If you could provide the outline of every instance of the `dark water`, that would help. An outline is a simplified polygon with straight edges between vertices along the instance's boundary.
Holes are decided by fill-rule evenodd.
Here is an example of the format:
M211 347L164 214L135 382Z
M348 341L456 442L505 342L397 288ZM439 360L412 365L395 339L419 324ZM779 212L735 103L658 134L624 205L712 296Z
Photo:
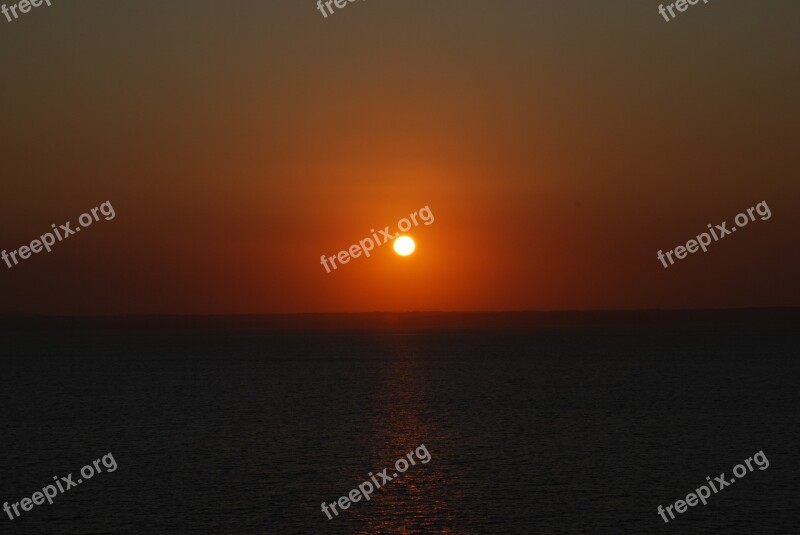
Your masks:
M284 333L219 331L195 332L130 330L21 332L3 334L0 379L2 418L0 501L17 502L63 476L111 451L119 467L114 473L102 473L12 521L1 511L0 532L66 534L222 533L227 534L398 534L671 533L800 534L800 458L798 330L791 328L650 328L422 331ZM655 510L681 499L706 481L763 449L769 463L666 524ZM420 463L330 521L320 509L388 466L423 443L432 456L427 464Z

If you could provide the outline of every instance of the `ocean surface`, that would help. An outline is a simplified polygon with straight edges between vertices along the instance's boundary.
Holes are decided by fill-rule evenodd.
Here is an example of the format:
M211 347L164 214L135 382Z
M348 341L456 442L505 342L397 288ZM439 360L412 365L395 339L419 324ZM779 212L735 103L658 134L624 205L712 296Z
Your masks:
M0 502L18 502L70 472L76 481L83 466L111 452L119 468L99 474L12 520L0 510L0 533L63 534L536 534L540 533L639 534L675 533L800 534L800 369L798 324L719 325L669 324L492 328L473 327L279 330L229 326L214 327L15 328L2 331L0 402L2 413ZM733 467L762 450L769 468L758 468L666 524L657 512L724 472L730 479ZM321 510L385 468L395 474L394 462L424 443L431 461L417 464L330 520Z

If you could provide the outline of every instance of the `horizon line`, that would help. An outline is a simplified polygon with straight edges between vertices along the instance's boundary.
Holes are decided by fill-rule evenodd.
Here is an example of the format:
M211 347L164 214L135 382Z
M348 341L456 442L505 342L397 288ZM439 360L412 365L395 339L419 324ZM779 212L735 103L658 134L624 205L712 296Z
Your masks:
M233 312L205 313L158 313L64 314L34 313L0 313L0 319L5 318L118 318L141 317L234 317L293 316L350 315L387 314L518 314L596 313L641 313L664 312L721 312L769 310L795 310L800 309L800 305L785 305L783 306L756 306L713 308L642 308L620 309L554 309L536 310L532 309L522 310L471 310L467 311L451 310L428 310L394 311L389 310L325 312Z

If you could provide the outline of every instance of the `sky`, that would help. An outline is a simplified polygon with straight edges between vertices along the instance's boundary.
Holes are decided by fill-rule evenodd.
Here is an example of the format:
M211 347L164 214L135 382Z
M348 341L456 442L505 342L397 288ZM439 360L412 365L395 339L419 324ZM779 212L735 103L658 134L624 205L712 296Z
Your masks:
M54 0L10 23L0 17L0 156L2 160L0 249L14 250L109 200L116 214L10 268L0 262L0 314L204 314L393 311L593 310L800 306L798 139L800 79L800 4L791 0L703 2L665 23L653 1L582 1L370 0L352 3L325 19L311 0L193 2ZM319 262L427 205L436 221L410 230L418 248L410 257L399 258L388 244L329 273ZM686 241L764 200L772 213L666 269L655 256Z

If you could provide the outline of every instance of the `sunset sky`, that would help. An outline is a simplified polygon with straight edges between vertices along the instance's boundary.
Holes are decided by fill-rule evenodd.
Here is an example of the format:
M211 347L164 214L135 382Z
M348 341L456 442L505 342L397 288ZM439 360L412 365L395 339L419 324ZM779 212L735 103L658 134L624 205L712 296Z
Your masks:
M0 313L74 314L526 310L678 308L800 305L800 190L798 136L800 129L800 2L713 0L665 23L654 1L363 1L323 18L314 1L70 2L55 0L10 23L0 18L2 206L0 248L11 251L107 200L113 204L117 218L99 223L10 269L0 263ZM428 204L436 223L411 230L418 249L406 259L396 255L388 244L327 274L319 255L332 255ZM773 218L761 220L664 270L655 252L673 248L762 201L767 201Z

